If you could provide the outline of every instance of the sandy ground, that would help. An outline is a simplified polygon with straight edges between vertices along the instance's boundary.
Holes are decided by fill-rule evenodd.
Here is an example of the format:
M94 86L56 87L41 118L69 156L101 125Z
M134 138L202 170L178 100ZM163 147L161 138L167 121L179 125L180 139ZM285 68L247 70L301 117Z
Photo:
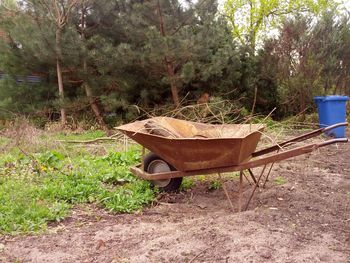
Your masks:
M11 237L5 236L0 237L0 242L3 246L0 251L0 262L97 262L101 263L128 262L284 262L350 262L350 143L325 147L311 154L301 156L276 164L265 189L258 188L247 212L233 213L222 189L208 191L209 182L198 182L191 190L181 193L162 196L155 205L146 209L142 213L133 215L114 215L95 207L89 206L77 207L68 218L59 224L50 226L46 234ZM226 179L225 184L230 193L234 207L238 205L238 190L239 180L236 178ZM252 188L245 180L244 187L244 197L248 197ZM279 186L273 179L281 175L287 183Z

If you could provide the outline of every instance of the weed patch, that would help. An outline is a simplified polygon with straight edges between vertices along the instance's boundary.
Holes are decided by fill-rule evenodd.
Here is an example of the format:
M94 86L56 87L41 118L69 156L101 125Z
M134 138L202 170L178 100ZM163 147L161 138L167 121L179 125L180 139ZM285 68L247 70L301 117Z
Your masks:
M211 191L219 189L221 186L221 182L217 180L213 180L215 181L211 181L208 187L208 190L212 190Z
M55 138L63 140L82 140L80 141L86 140L90 140L106 136L106 134L104 131L100 130L90 130L92 131L87 131L80 133L75 133L77 134L72 133L66 134L62 132L55 135Z
M81 203L95 203L113 212L129 213L140 210L146 205L153 201L156 193L151 188L148 182L143 181L133 176L129 170L130 166L140 161L140 153L135 147L125 152L109 151L102 156L71 150L65 147L64 151L50 150L28 153L14 149L10 152L0 155L0 232L14 234L45 230L48 221L60 221L66 216L73 205Z
M195 182L193 178L185 177L184 176L182 183L180 187L180 190L185 191L192 188L195 184Z
M150 183L149 182L137 180L137 181L133 183L129 183L123 186L124 187L120 186L110 191L106 190L99 196L99 199L105 207L109 210L113 212L126 212L128 213L140 210L143 206L153 201L155 196L153 191L150 187Z
M280 176L279 176L275 178L274 181L276 185L282 185L286 183L286 179L284 177Z

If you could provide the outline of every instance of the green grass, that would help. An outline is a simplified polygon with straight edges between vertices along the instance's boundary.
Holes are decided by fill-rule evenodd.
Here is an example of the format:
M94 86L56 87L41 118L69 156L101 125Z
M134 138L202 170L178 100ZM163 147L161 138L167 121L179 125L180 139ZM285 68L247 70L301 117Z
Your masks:
M28 148L32 152L21 152L18 148L14 148L9 152L0 154L0 233L8 233L12 234L44 231L49 221L61 221L75 204L94 203L112 212L118 213L122 212L132 213L140 210L146 205L151 203L156 198L156 190L152 190L149 183L141 180L132 175L129 170L130 166L140 161L140 148L134 147L125 152L118 152L111 150L102 155L90 153L85 150L78 150L73 146L69 145L56 149L47 149L43 150L41 145L38 149ZM74 134L75 139L83 140L89 138L85 133L81 138ZM53 138L63 138L59 135ZM95 133L90 137L99 135ZM107 150L111 148L106 146Z
M7 138L3 137L0 137L0 147L2 147L9 143L11 140Z
M180 188L181 191L185 191L191 189L195 184L195 180L193 178L189 177L184 177Z
M62 143L57 142L70 140L85 141L107 136L104 131L92 130L80 134L68 133L48 133L42 132L25 137L38 139L32 142L22 141L20 148L15 147L10 138L0 137L0 146L6 146L6 152L0 152L0 233L8 233L13 234L43 231L47 226L48 222L59 221L66 217L75 205L93 203L114 213L130 213L139 211L145 206L151 204L156 197L158 190L153 190L148 182L138 179L130 173L129 167L134 164L140 162L140 147L131 147L127 152L121 152L116 143L111 141L101 142L93 146L84 144ZM181 189L186 190L192 188L196 182L209 182L208 188L212 190L222 187L220 181L204 175L194 178L184 178ZM276 177L275 182L278 186L286 183L284 177ZM275 122L269 120L268 126L275 130L277 126ZM237 179L238 173L223 175L232 179Z
M91 130L89 131L85 131L82 133L72 133L66 134L62 132L60 133L58 133L54 136L58 139L67 140L91 140L102 137L106 137L106 133L104 131L100 130Z
M280 176L279 176L275 178L274 181L276 185L282 185L286 183L286 179L284 177Z
M212 180L214 181L211 181L208 187L208 190L216 190L220 188L221 186L221 182L217 180Z

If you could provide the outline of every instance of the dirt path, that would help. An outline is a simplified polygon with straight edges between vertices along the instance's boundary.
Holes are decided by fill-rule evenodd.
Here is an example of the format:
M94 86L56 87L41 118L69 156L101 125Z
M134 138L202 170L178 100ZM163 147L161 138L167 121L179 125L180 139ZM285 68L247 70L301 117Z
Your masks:
M159 204L136 215L111 215L102 210L91 207L82 207L75 209L71 216L58 225L49 227L49 233L44 235L15 237L0 237L0 243L6 245L0 255L0 262L94 262L98 263L125 262L350 262L350 143L323 148L310 155L298 157L281 163L275 166L272 176L265 189L259 189L250 206L250 210L239 214L233 214L222 190L207 191L209 182L198 182L194 188L187 192L162 197ZM238 179L232 179L226 183L236 207L237 205ZM273 181L277 176L282 176L286 181L282 186ZM250 193L251 187L245 182L245 196Z

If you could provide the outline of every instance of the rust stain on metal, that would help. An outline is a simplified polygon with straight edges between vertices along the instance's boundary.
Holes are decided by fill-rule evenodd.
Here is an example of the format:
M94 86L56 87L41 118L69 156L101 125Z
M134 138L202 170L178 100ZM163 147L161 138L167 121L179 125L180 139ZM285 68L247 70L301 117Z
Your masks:
M280 150L282 146L290 145L316 136L330 129L342 126L347 126L348 122L340 123L314 131L256 152L254 152L262 134L263 125L237 125L233 124L217 125L212 125L185 121L167 117L157 117L135 122L117 127L117 129L121 131L131 138L159 156L175 167L177 171L153 174L148 174L138 167L131 167L132 172L136 175L147 180L156 180L196 175L201 174L221 173L245 170L280 161L300 155L311 152L320 147L323 147L331 144L348 142L348 138L341 138L328 140L320 143L314 143L288 150L281 151L271 155L266 155L276 150ZM263 158L256 158L259 156Z
M287 150L283 146L289 146L316 136L336 127L349 125L347 122L340 123L324 128L319 129L269 147L265 149L254 152L262 134L263 125L213 125L191 122L165 117L158 117L132 123L117 127L117 129L121 131L131 138L159 156L175 167L177 171L164 172L151 174L144 171L143 164L129 168L134 175L147 180L159 180L204 174L220 173L240 171L240 190L239 211L241 211L242 205L242 177L244 170L248 170L253 178L255 184L253 190L245 207L246 210L256 190L268 164L272 163L266 176L266 180L271 171L273 163L314 151L315 149L337 143L349 142L347 138L341 138L328 140L320 143L313 143L303 146ZM257 181L250 169L257 167L264 165L264 166ZM275 151L278 151L275 154L267 155Z
M250 159L252 154L255 150L262 134L264 127L262 124L231 124L215 125L192 122L166 117L157 117L131 123L117 127L121 132L156 154L174 166L179 171L189 171L237 165Z

